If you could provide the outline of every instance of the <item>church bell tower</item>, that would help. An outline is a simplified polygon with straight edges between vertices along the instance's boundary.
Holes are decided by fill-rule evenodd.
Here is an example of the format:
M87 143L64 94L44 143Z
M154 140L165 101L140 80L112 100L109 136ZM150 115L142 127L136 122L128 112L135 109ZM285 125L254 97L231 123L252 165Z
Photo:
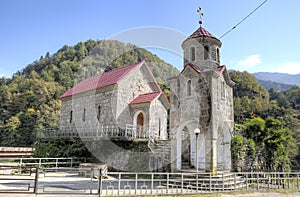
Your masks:
M227 71L226 66L220 64L220 49L222 45L221 41L201 26L203 13L199 7L198 11L200 15L200 27L181 44L184 52L183 69L179 76L169 80L171 92L170 99L171 103L170 116L170 130L172 138L172 145L171 156L172 162L171 166L173 171L182 170L186 168L194 168L208 172L216 172L217 170L226 171L231 171L231 153L230 149L231 139L234 124L233 115L233 97L232 88L235 83L231 80ZM194 132L200 129L200 134Z

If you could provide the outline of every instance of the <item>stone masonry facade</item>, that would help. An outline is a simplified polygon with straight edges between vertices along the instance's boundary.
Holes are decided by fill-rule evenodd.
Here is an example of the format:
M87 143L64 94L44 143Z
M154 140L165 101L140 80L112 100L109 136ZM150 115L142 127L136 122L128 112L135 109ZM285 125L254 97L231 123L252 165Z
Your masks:
M221 42L201 26L199 29L183 42L182 47L184 51L184 68L178 77L173 78L169 80L171 92L170 101L171 105L170 112L170 131L172 138L172 150L171 154L173 171L181 170L186 165L210 172L215 172L218 170L231 170L231 153L230 149L231 139L234 124L233 115L233 97L232 86L235 84L230 79L225 66L220 66L220 52ZM196 128L200 129L200 133L197 140L195 132Z
M142 126L149 128L152 136L155 136L160 139L166 139L167 135L167 116L168 102L161 91L148 67L145 62L141 62L136 66L132 68L117 82L100 88L93 88L93 89L68 96L63 95L60 121L60 129L76 129L81 132L91 132L97 130L98 127L113 126L123 129L125 129L126 125L137 125L137 114L142 113L144 118ZM130 102L140 95L150 93L154 93L158 92L158 96L150 101L143 101L131 105ZM76 92L76 86L74 86L72 91ZM80 83L77 88L80 89Z

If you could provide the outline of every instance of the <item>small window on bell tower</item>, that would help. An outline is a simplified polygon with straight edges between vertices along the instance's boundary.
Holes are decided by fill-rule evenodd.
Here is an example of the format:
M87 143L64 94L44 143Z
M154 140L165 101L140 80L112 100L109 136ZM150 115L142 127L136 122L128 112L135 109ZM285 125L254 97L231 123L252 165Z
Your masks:
M191 90L192 86L191 88L192 84L191 80L188 80L187 83L187 96L191 96Z
M190 54L191 52L190 56L191 54L191 61L195 61L196 57L195 59L195 47L191 47Z
M209 55L210 51L209 46L206 45L204 48L204 60L209 60Z
M220 57L219 48L217 48L216 51L216 60L219 64L220 62Z

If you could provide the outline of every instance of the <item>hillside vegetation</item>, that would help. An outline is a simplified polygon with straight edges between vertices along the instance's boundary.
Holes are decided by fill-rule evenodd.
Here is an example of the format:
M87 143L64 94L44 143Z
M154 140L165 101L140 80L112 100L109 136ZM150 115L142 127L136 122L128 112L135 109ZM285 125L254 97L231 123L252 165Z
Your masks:
M286 171L299 169L300 160L299 155L300 145L299 147L300 135L300 87L295 86L285 91L276 91L273 87L268 91L257 82L254 76L246 72L241 72L235 71L230 73L231 79L237 83L233 88L234 98L234 115L236 126L232 141L232 153L234 168L236 170L255 170Z

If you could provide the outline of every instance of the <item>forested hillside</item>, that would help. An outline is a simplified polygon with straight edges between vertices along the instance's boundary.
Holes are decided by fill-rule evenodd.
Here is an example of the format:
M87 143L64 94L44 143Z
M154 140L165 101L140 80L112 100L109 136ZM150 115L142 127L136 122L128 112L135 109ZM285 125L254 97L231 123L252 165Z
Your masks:
M163 61L145 49L139 48L131 44L125 44L118 41L96 41L91 40L79 43L74 46L65 46L60 49L54 54L47 54L26 67L21 71L17 72L12 78L0 78L0 146L30 146L34 144L36 140L36 132L46 128L51 128L59 126L59 118L61 103L58 97L66 90L74 85L74 83L96 74L143 60L146 60L155 77L161 85L165 87L167 79L178 74L178 70L169 64Z
M230 73L232 80L236 82L233 90L234 96L234 104L236 128L232 141L232 150L234 165L234 169L239 170L282 170L299 169L300 160L299 155L300 145L299 147L300 135L300 88L294 85L291 89L284 91L277 91L273 88L268 91L257 82L254 76L246 72L241 72L235 71Z
M276 82L272 81L267 81L259 79L256 80L259 82L260 86L261 85L267 89L268 90L270 90L272 88L278 90L287 90L291 88L292 88L293 85L281 83Z

